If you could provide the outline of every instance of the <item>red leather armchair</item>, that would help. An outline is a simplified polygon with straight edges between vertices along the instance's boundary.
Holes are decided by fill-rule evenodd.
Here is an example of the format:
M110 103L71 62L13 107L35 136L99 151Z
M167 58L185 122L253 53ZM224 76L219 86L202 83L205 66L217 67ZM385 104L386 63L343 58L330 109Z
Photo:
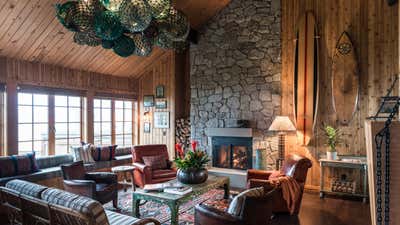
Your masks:
M86 173L82 160L71 164L63 165L61 167L64 181L63 182L65 190L76 194L89 197L98 201L103 204L104 204L112 200L114 208L118 208L118 182L117 177L114 173L100 172Z
M270 224L271 220L272 213L272 209L277 192L277 189L273 189L262 197L247 197L245 198L243 207L239 216L234 216L228 213L206 205L200 204L195 207L195 225L261 225L259 224L266 225Z
M269 179L273 177L280 176L289 176L293 178L297 181L300 186L301 192L299 198L298 204L295 205L295 209L293 214L298 214L301 205L301 201L304 189L304 187L308 171L308 169L312 167L312 163L309 159L299 155L295 154L290 154L283 163L282 169L279 171L277 171L248 170L247 177L247 184L248 188L261 187L268 189L270 189L274 187ZM278 197L276 202L274 202L272 211L275 213L284 212L290 212L287 204L283 197L282 189L278 189Z
M172 163L169 159L168 151L166 145L142 145L140 146L134 146L132 150L132 160L134 167L135 165L134 178L135 184L140 187L143 188L145 184L152 184L166 182L172 180L176 178L176 170L172 168ZM167 161L167 168L154 170L151 167L144 164L143 157L148 156L161 156Z

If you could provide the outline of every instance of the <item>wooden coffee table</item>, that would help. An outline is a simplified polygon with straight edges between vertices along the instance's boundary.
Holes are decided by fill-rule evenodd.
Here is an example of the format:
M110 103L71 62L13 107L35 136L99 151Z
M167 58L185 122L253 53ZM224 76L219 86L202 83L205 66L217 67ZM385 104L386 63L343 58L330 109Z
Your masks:
M161 192L144 192L143 190L139 189L132 193L132 200L133 216L138 218L140 217L139 210L140 204L139 206L140 200L151 201L166 205L170 208L171 214L171 225L178 225L179 206L188 201L198 196L211 190L216 188L223 187L225 192L224 194L224 198L227 199L229 198L229 178L220 176L209 175L208 179L205 183L196 185L183 185L192 187L192 192L185 195L180 195L172 194ZM178 182L177 180L169 181L170 182Z
M127 186L129 185L127 181L127 173L130 173L131 175L131 180L132 190L135 191L136 191L135 183L134 182L134 173L135 167L133 166L119 166L115 167L112 167L111 170L114 173L118 175L118 174L122 174L124 181L123 185L125 193L127 190Z

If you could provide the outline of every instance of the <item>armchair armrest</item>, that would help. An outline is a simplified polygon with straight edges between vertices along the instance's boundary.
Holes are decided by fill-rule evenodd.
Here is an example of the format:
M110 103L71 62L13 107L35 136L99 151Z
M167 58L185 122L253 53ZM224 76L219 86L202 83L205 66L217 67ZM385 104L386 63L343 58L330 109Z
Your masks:
M249 179L247 184L249 189L250 188L263 187L264 187L264 191L266 192L270 191L275 188L277 186L268 180L260 179Z
M207 224L211 224L238 225L243 224L243 221L239 218L228 213L209 206L207 206L203 204L200 204L195 207L195 219L196 223L194 224L201 224L199 225Z
M96 185L95 181L89 180L64 180L64 189L69 192L80 195L92 198L94 197L96 190Z
M133 162L133 166L141 172L147 175L148 174L152 175L151 174L152 172L152 168L149 166L144 165L146 164L140 163L135 162L134 164Z
M104 172L92 172L90 173L86 173L85 176L86 179L96 181L94 182L99 183L114 184L118 182L118 178L116 174L112 173Z
M161 225L161 223L157 220L153 218L145 218L141 219L133 223L132 225L144 225L148 224Z
M249 169L247 172L247 180L254 179L259 179L268 180L270 176L273 172L274 171L267 171L259 170Z

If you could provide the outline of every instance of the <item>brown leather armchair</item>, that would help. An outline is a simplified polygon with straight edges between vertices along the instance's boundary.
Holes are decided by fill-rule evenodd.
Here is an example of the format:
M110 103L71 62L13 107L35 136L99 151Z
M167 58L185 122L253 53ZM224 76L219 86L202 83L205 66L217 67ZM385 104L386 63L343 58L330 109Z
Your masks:
M266 225L270 224L272 213L272 209L277 192L277 189L273 189L267 193L262 197L247 197L245 198L243 207L239 216L234 216L228 213L206 205L200 204L195 207L195 225L259 225L261 224Z
M280 176L289 176L293 178L297 181L300 186L301 192L299 198L298 204L295 205L295 209L293 214L298 214L300 209L302 196L307 175L308 169L312 167L312 162L308 158L295 154L290 154L283 163L282 169L279 171L277 171L248 170L247 175L247 184L248 188L261 187L268 189L270 189L274 187L269 178ZM282 189L278 189L278 197L276 202L274 202L272 211L275 213L284 212L290 212L290 211L286 202L283 198Z
M176 170L172 168L172 163L169 159L168 151L166 145L142 145L140 146L134 146L132 150L132 160L134 167L135 165L134 178L135 184L140 187L143 188L145 184L152 184L166 182L172 180L176 178ZM154 170L151 167L144 164L143 157L148 156L159 156L160 154L167 162L167 168Z
M63 182L65 190L79 195L86 196L93 199L98 201L103 204L104 204L112 200L114 208L118 208L118 184L117 175L112 173L102 172L98 172L86 173L84 166L82 161L81 161L61 166L64 181Z

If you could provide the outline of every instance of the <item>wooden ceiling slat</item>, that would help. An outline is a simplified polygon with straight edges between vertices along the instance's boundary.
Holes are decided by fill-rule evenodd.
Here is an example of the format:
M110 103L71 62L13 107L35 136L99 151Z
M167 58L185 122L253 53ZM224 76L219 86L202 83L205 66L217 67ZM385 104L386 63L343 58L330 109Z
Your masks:
M36 27L40 25L46 17L47 21L48 20L46 16L47 14L51 9L51 7L45 7L52 1L45 1L47 2L40 1L41 5L37 7L41 9L39 10L34 10L34 13L29 16L27 20L25 20L23 24L17 31L13 36L6 46L5 49L11 49L12 51L7 52L10 57L14 57L15 53L19 52L18 49L20 49L24 44L24 43L28 41L27 39L31 38L31 35L34 34Z
M9 47L7 48L12 49L10 56L14 58L18 58L26 60L24 57L25 54L30 48L34 43L38 42L39 38L44 35L43 34L43 33L48 27L51 23L54 18L50 19L48 16L51 12L53 10L51 6L51 0L47 2L47 4L43 6L43 8L47 9L43 12L44 16L40 16L42 17L41 21L36 24L37 23L31 23L27 21L29 29L25 31L21 31L23 38L22 37L18 44L19 46L16 48Z
M76 45L73 41L73 33L64 28L55 17L55 13L54 4L64 2L67 0L0 0L0 55L24 60L60 66L69 68L119 76L128 76L135 77L139 76L142 70L168 51L157 48L154 48L152 54L147 57L143 57L133 56L125 58L119 57L111 50L106 50L99 47L92 47ZM188 15L192 27L198 28L216 13L228 4L230 0L175 0L174 5Z
M8 30L14 26L18 26L17 23L18 23L17 18L20 13L26 8L30 6L29 5L30 1L27 2L22 0L20 4L12 5L10 5L6 6L6 9L10 11L4 19L0 25L0 30L2 31L0 34L0 41L5 34L7 34Z
M11 42L11 38L16 34L18 30L21 30L24 23L30 18L31 14L35 14L35 10L34 9L39 5L40 1L41 0L38 0L34 1L30 1L17 17L14 20L12 24L7 31L2 34L4 35L0 35L0 42L5 44L6 45ZM38 9L36 12L39 11Z

